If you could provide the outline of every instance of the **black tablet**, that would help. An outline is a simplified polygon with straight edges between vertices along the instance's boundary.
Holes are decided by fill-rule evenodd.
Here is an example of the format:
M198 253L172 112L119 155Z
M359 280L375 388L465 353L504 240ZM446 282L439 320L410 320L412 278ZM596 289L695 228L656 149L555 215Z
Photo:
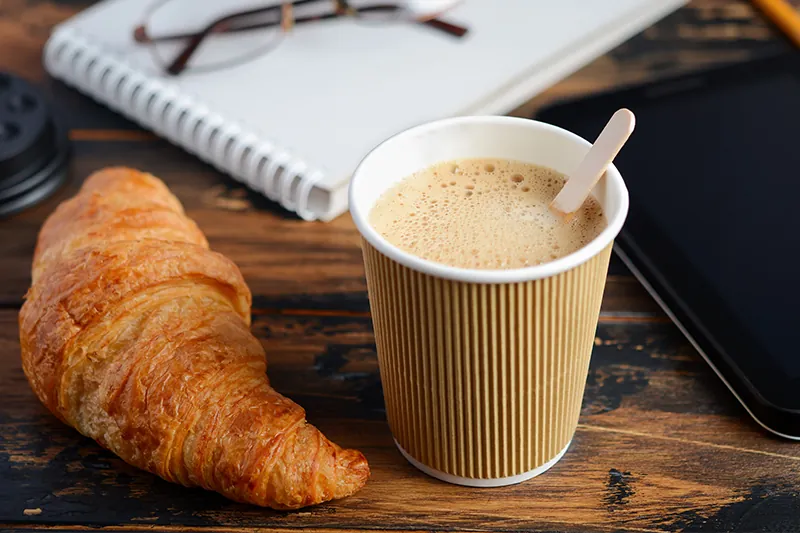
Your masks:
M630 191L631 205L629 218L617 241L616 251L751 414L765 428L784 437L800 439L800 56L795 53L596 96L548 108L535 117L594 140L616 108L627 107L637 115L636 131L615 161Z

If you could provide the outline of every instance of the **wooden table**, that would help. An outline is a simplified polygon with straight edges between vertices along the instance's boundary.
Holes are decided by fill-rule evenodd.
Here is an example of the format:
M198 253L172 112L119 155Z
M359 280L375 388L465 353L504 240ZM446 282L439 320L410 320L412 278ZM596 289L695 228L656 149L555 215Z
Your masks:
M769 436L755 424L621 264L612 264L579 427L569 454L547 474L518 486L489 490L466 489L433 481L410 466L394 448L385 418L357 234L348 215L328 224L304 223L174 147L42 74L40 52L51 25L85 7L85 1L0 0L0 69L10 69L39 84L50 95L68 122L74 149L71 183L46 203L0 224L0 530L84 530L88 529L178 531L199 528L212 532L303 529L317 533L371 529L391 531L777 531L800 530L800 446ZM20 368L16 315L29 281L30 260L38 227L58 202L74 193L87 173L107 165L134 165L163 177L218 250L238 262L254 294L254 331L267 349L273 386L306 407L309 419L340 444L365 451L374 475L365 489L349 499L293 513L281 513L232 503L212 493L174 486L131 467L57 421L34 398ZM745 2L698 0L579 72L514 113L523 116L552 99L781 51L789 47Z

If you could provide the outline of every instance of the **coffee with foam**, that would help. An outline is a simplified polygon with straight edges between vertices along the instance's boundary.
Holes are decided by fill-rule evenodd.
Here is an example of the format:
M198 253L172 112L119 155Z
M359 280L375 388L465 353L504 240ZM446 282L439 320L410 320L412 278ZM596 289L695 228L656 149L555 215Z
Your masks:
M385 192L369 212L370 224L393 245L416 256L455 267L481 269L512 269L536 265L557 259L580 249L600 234L607 224L599 203L591 196L568 223L550 211L548 207L565 182L565 176L547 167L514 161L483 158L443 162L408 176Z

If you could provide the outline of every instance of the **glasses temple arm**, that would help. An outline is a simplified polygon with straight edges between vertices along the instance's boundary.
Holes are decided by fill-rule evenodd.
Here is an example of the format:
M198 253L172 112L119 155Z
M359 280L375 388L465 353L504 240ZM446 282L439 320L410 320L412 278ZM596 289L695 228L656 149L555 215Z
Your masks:
M135 41L142 44L163 42L193 39L203 32L179 33L156 36L151 36L147 34L144 26L138 26L134 31L134 37ZM451 35L457 37L463 37L469 32L468 28L455 24L446 21L438 18L425 20L415 21L419 23ZM281 23L258 23L226 28L221 33L232 33L262 28L267 28L279 25ZM321 20L337 18L341 15L334 13L322 16L298 18L294 20L294 24L301 24Z
M283 4L226 15L214 21L198 32L183 34L175 34L153 37L148 35L146 29L142 24L134 29L134 41L141 43L149 43L188 39L189 41L176 58L166 69L169 74L176 75L181 73L204 40L212 33L216 32L225 33L272 27L282 25L283 21L240 25L230 24L238 18L263 14L284 9ZM468 32L468 28L436 18L422 20L416 20L416 22L459 38L463 37ZM347 14L338 9L334 13L318 16L297 18L292 21L293 24L301 24L315 21L338 18ZM314 2L319 0L298 0L290 4L294 6Z
M169 74L176 75L184 71L191 58L208 35L224 26L230 22L238 18L256 15L262 15L274 11L281 12L285 7L285 3L236 13L223 16L213 21L200 31L192 34L182 36L180 37L190 39L186 46L171 64L166 69ZM165 40L174 40L177 36L170 36L155 38L149 36L143 24L134 29L134 38L137 42L150 43ZM296 0L290 4L294 6L320 1L321 0Z

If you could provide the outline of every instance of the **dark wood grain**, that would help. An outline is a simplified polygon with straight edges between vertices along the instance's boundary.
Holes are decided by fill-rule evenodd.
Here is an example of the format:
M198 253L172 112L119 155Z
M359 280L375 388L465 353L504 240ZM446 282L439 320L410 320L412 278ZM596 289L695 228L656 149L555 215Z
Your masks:
M38 82L50 95L71 130L75 151L71 185L54 199L25 214L0 223L0 239L6 251L0 259L0 306L17 307L28 285L30 259L38 227L57 202L71 194L89 172L106 165L125 164L141 167L163 177L187 206L192 217L203 227L216 249L230 256L241 266L254 293L256 306L267 308L341 309L366 313L367 303L356 232L346 216L328 225L308 225L213 170L68 87L45 76L38 56L51 26L90 4L80 0L54 2L40 1L0 0L0 41L10 53L0 54L0 68L7 68ZM552 100L667 75L710 64L739 60L776 52L787 47L746 3L708 0L693 3L582 70L514 113L528 115L541 105ZM612 315L649 316L659 311L621 265L613 263L603 312Z
M512 113L521 116L528 116L540 106L551 101L681 73L723 63L738 62L787 50L791 47L746 0L694 0L685 7L580 70ZM0 0L0 40L4 53L0 54L0 70L10 70L38 83L52 98L70 128L83 132L90 130L105 130L105 139L126 138L125 130L140 129L136 124L107 109L64 85L47 77L43 70L40 57L41 49L52 26L93 3L89 0ZM795 5L800 6L800 0L791 0Z
M551 472L521 485L488 491L455 487L432 480L409 466L394 448L385 418L371 326L367 317L256 315L253 329L268 351L269 373L274 386L306 407L309 419L336 441L362 449L372 464L373 478L364 490L352 498L295 513L280 513L234 504L214 494L172 485L132 468L53 418L35 399L20 369L15 311L0 312L0 384L3 396L0 412L0 524L164 526L348 529L512 531L624 531L701 530L709 524L720 530L758 528L772 532L792 523L799 504L795 493L800 467L800 450L794 444L769 438L758 428L670 324L600 325L594 351L579 428L570 452ZM25 509L41 509L41 514L25 515Z
M611 51L541 94L512 113L517 116L529 116L541 107L555 101L579 97L588 93L611 90L619 87L661 79L711 67L752 60L758 58L787 52L794 47L748 2L740 0L695 0ZM800 7L800 0L790 0L793 5Z
M0 224L0 523L0 531L189 531L199 529L215 532L307 530L311 532L400 531L800 531L800 448L769 436L757 427L619 262L612 263L580 423L571 451L550 473L522 485L488 491L467 489L436 482L410 467L394 449L385 418L356 231L347 215L329 224L307 224L127 120L43 74L40 50L52 26L90 4L87 0L0 0L0 68L20 74L41 86L68 127L75 151L70 182L50 201ZM368 486L354 498L294 513L278 513L232 503L214 494L174 486L132 468L57 421L36 401L20 369L16 314L29 281L30 260L38 228L57 203L74 192L89 172L107 165L134 165L161 176L181 199L216 249L239 263L255 296L254 331L267 349L272 384L307 408L309 418L339 443L364 450L375 472ZM697 0L512 112L525 117L553 101L712 66L786 51L790 46L743 0Z
M254 295L254 305L259 308L338 309L366 313L368 305L358 233L348 215L329 223L307 223L167 142L155 139L148 142L75 142L70 182L54 197L33 209L0 223L0 240L4 245L0 260L0 306L15 307L19 305L30 281L30 264L38 230L45 218L59 202L75 193L85 177L95 170L111 165L131 165L162 177L184 204L189 214L206 234L213 248L234 260L240 267ZM615 266L609 285L605 311L612 314L653 314L657 308L636 282L625 275L624 267Z

